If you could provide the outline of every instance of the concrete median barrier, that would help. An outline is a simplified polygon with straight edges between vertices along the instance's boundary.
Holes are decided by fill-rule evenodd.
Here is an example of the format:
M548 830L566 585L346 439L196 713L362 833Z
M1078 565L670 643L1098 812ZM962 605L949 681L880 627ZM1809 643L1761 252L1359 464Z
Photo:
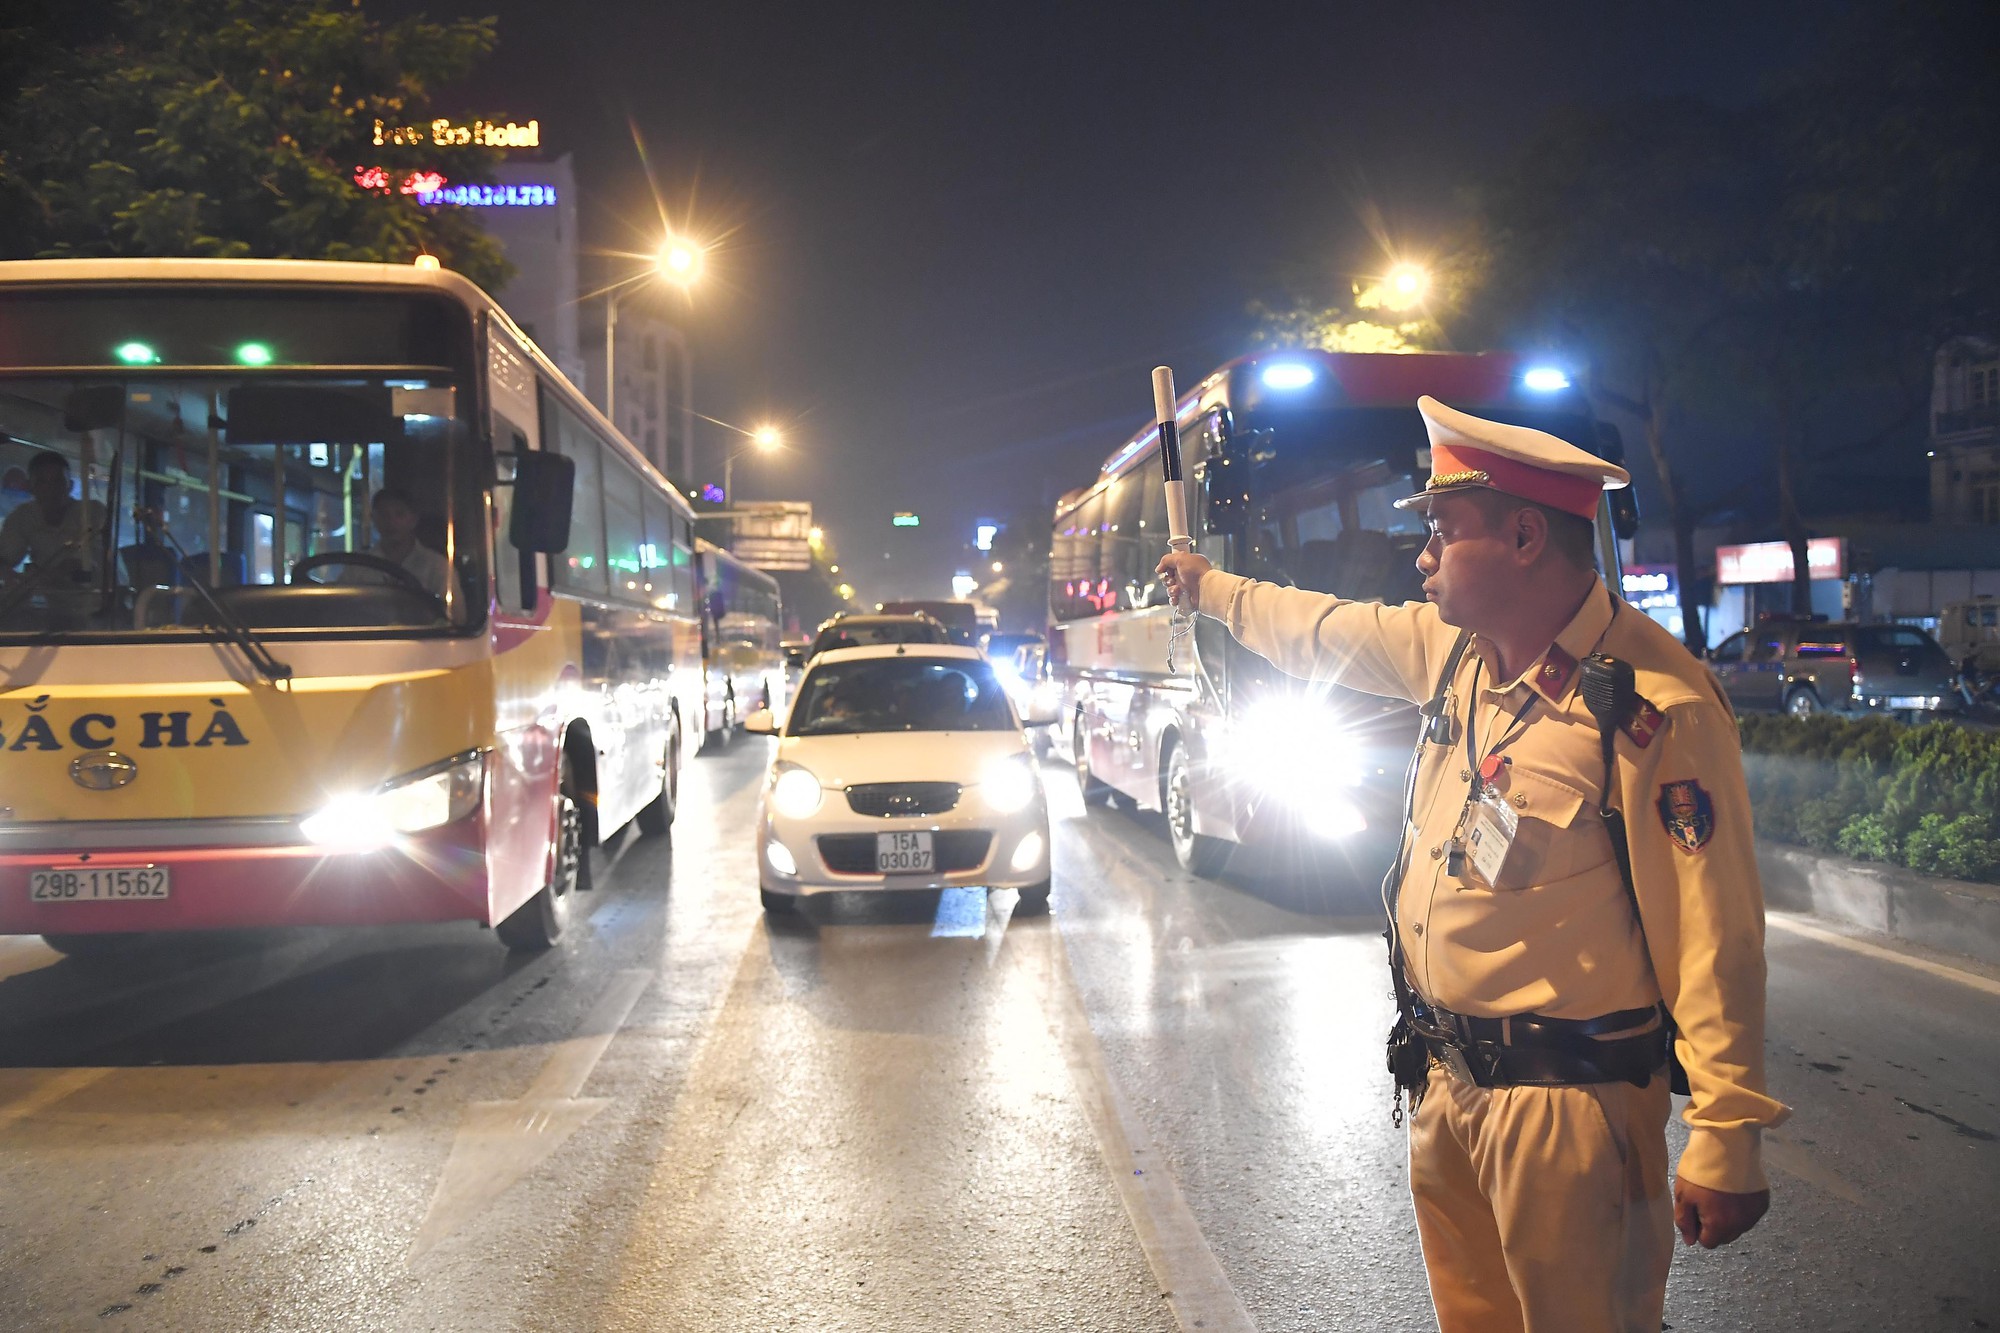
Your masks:
M1768 907L1809 912L1926 947L2000 965L2000 887L1940 878L1881 864L1859 862L1790 845L1759 842L1758 857Z

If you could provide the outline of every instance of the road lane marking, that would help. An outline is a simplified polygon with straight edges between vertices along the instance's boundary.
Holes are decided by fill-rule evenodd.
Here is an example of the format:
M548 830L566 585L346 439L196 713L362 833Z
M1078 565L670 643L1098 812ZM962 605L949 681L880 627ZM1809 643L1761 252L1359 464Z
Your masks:
M108 1067L70 1069L59 1072L19 1098L0 1107L0 1131L19 1121L27 1118L101 1079L111 1072Z
M577 1035L558 1044L521 1098L505 1102L477 1102L468 1104L429 1208L407 1255L409 1262L418 1259L487 1208L516 1181L533 1171L610 1101L576 1096L655 974L646 968L619 971L602 997L581 1022Z
M1912 954L1884 947L1866 940L1843 934L1810 924L1791 914L1768 913L1768 923L1789 932L1872 958L1895 963L1964 985L1991 995L2000 996L2000 981Z
M1054 952L1059 979L1064 1046L1081 1104L1152 1271L1183 1333L1256 1333L1256 1327L1202 1233L1169 1166L1108 1069L1082 1002L1065 937Z

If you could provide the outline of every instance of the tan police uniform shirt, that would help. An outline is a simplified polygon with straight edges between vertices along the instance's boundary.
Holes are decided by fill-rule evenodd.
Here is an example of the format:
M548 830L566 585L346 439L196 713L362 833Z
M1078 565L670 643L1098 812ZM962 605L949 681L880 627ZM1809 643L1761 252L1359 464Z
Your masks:
M1408 981L1427 1001L1462 1014L1495 1017L1529 1013L1579 1020L1666 1001L1680 1029L1678 1050L1693 1092L1683 1117L1692 1132L1679 1171L1693 1183L1733 1193L1765 1189L1758 1133L1790 1112L1764 1093L1765 919L1734 715L1709 671L1650 618L1617 600L1599 583L1550 649L1513 680L1498 680L1492 648L1474 635L1452 683L1455 744L1423 743L1397 921ZM1197 601L1242 643L1290 674L1417 702L1428 699L1459 635L1428 602L1384 607L1210 571L1203 576ZM1597 726L1579 692L1577 663L1598 651L1633 663L1639 693L1651 704L1618 736L1615 803L1624 813L1645 932L1635 921L1610 841L1597 812L1603 769ZM1512 852L1492 886L1450 871L1450 848L1468 800L1474 765L1498 744L1504 760L1494 785L1520 818ZM1478 756L1467 760L1466 726L1474 727Z

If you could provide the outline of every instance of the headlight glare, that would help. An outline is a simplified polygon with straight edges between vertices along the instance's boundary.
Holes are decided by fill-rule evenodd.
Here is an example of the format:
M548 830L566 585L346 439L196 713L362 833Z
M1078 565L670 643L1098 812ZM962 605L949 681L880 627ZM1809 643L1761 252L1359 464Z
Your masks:
M1307 700L1269 699L1251 708L1231 733L1229 754L1231 770L1238 779L1256 785L1271 796L1303 809L1321 808L1362 782L1364 771L1360 750L1340 719L1324 707Z
M777 813L786 818L801 819L809 817L819 809L823 799L822 787L815 775L802 767L790 767L780 771L774 779L771 794L772 806Z
M419 833L462 819L476 811L483 797L484 755L474 753L453 758L413 775L393 780L372 792L340 795L300 822L301 832L309 841L323 846L359 849L384 846L401 836Z
M980 788L988 808L1002 814L1014 814L1026 808L1036 796L1037 779L1025 756L1010 756L989 762L981 775Z

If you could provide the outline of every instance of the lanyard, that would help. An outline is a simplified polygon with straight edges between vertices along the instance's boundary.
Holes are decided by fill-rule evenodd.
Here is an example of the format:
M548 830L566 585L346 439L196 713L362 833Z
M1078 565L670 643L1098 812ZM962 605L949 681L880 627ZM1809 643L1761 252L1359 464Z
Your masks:
M1477 718L1479 707L1479 683L1484 661L1477 661L1470 691L1465 743L1468 768L1471 774L1468 801L1480 799L1487 776L1483 770L1483 759L1497 754L1524 730L1528 713L1532 710L1539 696L1530 688L1527 698L1515 712L1508 725L1484 757L1479 755L1476 740Z

